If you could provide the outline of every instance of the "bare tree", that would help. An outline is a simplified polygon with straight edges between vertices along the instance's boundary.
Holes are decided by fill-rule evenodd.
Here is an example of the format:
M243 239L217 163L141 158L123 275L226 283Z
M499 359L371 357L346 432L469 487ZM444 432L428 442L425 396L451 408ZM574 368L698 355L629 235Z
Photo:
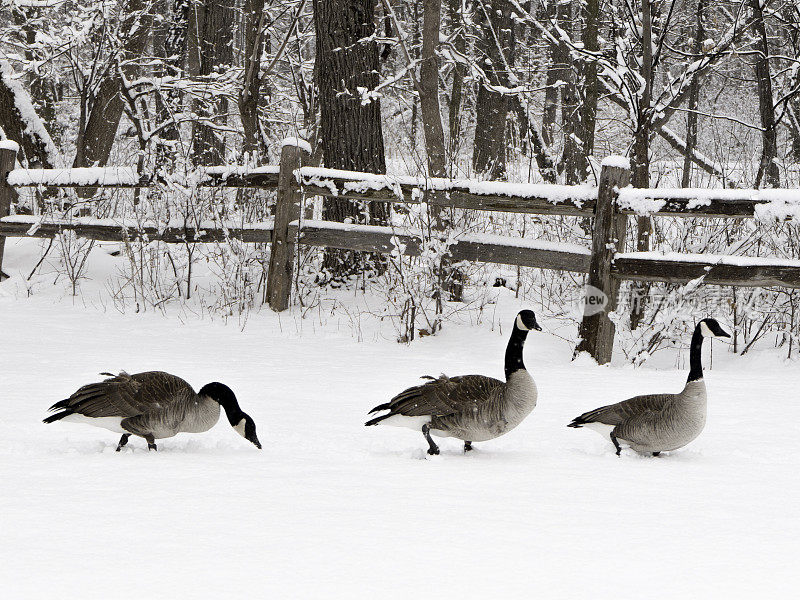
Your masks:
M194 0L190 23L190 34L188 48L188 62L190 75L196 76L199 82L207 87L212 97L202 98L195 106L199 117L194 123L193 142L193 156L196 164L211 165L222 164L225 152L224 132L227 128L228 99L224 96L217 99L213 97L214 81L233 63L233 51L232 47L235 18L235 0Z
M580 163L585 162L585 154L582 148L578 137L581 100L577 66L571 63L566 66L563 72L565 78L561 90L561 124L563 135L563 148L561 166L564 173L564 179L566 184L577 184L579 180ZM575 32L579 28L576 22L580 3L571 1L562 4L562 31L576 40L581 39Z
M243 151L251 157L266 155L266 142L260 131L259 120L259 107L261 96L261 57L264 45L265 14L264 10L265 0L244 0L244 78L238 101L243 137Z
M46 57L37 48L36 37L38 26L42 20L42 11L39 7L11 4L11 10L14 21L18 28L25 58L31 67L28 71L27 76L31 100L37 113L52 136L57 139L60 130L56 114L56 98L57 94L54 79L48 71L50 70L43 59Z
M19 80L10 64L3 60L0 64L0 131L4 132L7 138L17 142L20 146L21 153L18 158L25 166L34 167L52 168L55 163L56 149L44 124L34 109L31 98Z
M106 164L108 160L126 104L120 92L124 77L132 80L138 68L137 62L143 54L149 37L152 19L149 0L125 0L120 4L117 27L109 27L110 33L106 42L111 46L110 58L105 62L96 62L92 67L92 72L82 88L81 101L81 125L79 129L73 166L82 167Z
M452 81L448 111L449 155L449 162L452 171L455 165L455 158L460 147L459 143L462 124L462 108L464 92L463 82L467 72L467 68L460 60L454 64L452 71ZM464 11L469 9L462 5L462 0L447 0L447 12L454 39L452 43L456 52L465 57L467 50L467 35Z
M773 99L769 44L765 23L763 6L764 2L760 0L750 0L749 4L753 13L752 25L755 37L754 46L756 53L755 69L757 80L757 89L759 101L759 111L762 133L762 150L760 163L755 184L759 188L763 179L768 187L779 187L780 183L779 169L776 161L778 153L777 142L777 131Z
M684 160L681 186L685 188L690 186L692 166L691 152L696 148L697 142L698 111L700 90L700 77L691 84L688 101L688 107L686 130L686 146L687 150ZM696 26L692 46L692 51L696 56L701 54L705 37L704 17L705 7L705 0L698 0L696 14Z
M589 164L588 157L594 153L596 120L600 90L599 86L596 62L591 60L582 60L578 64L580 102L577 115L578 119L576 135L579 144L576 171L576 183L585 181L589 173ZM588 52L600 52L599 37L601 14L601 0L586 0L580 3L582 15L581 21L583 26L581 37L584 49Z
M631 167L632 171L631 183L636 188L650 188L650 141L652 133L651 123L653 76L653 25L652 0L641 0L641 57L639 77L642 83L640 91L634 98L636 113L636 123L633 142ZM643 318L650 286L643 282L635 282L631 287L632 299L630 321L631 329L636 329ZM636 220L636 249L641 252L649 250L652 231L652 221L650 216L638 216Z
M479 64L486 77L484 81L479 81L475 112L475 134L473 150L473 168L475 172L485 174L491 179L504 179L506 175L506 163L507 143L506 136L507 118L510 106L507 90L511 84L510 78L512 74L508 65L513 65L514 29L510 4L504 0L477 0L475 20L479 33ZM426 17L430 7L431 2L426 2Z
M556 119L558 112L560 92L560 87L567 78L566 74L568 57L568 46L561 42L558 35L549 35L548 40L548 49L550 59L546 74L544 105L544 109L542 121L542 135L544 143L550 147L554 142ZM563 1L547 3L545 19L550 22L561 26L564 22L565 9L567 5Z
M423 13L422 48L420 62L419 78L416 86L420 97L420 105L428 159L429 175L433 177L446 177L446 149L439 94L439 66L436 54L441 26L441 0L424 0Z
M176 81L184 75L187 36L191 11L191 0L163 0L161 5L167 18L159 20L153 31L153 44L155 53L161 58L156 68L156 76L162 80ZM180 112L182 100L179 87L173 84L155 96L155 105L159 123L164 125L158 139L167 141L157 146L157 166L159 167L174 159L174 150L171 146L180 139L175 116Z
M380 103L379 99L369 95L378 85L379 50L374 38L376 0L314 0L314 20L317 42L315 72L319 95L321 122L321 144L323 149L324 163L327 167L373 173L384 173L386 169ZM326 220L364 222L364 211L361 205L352 201L330 198L325 201L323 215ZM360 261L354 252L328 249L322 266L337 276L345 276L361 269ZM372 202L368 211L370 222L378 224L384 223L386 218L385 206Z

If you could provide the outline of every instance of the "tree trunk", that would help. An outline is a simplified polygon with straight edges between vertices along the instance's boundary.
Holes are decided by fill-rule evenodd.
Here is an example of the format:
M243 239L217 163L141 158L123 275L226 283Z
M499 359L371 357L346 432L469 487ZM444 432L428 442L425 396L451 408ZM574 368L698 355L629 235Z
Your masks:
M475 117L476 121L473 154L473 168L476 173L486 174L491 180L506 179L506 155L507 151L506 126L507 117L510 107L509 96L489 89L485 82L481 82L478 89ZM507 69L513 64L513 34L514 23L511 17L511 5L505 0L483 0L476 9L475 21L482 33L478 43L478 50L482 57L481 66L491 86L510 87L510 74Z
M652 0L642 0L642 58L640 74L645 85L638 100L637 123L632 151L632 186L639 188L649 188L649 149L651 129L651 107L653 71L652 40ZM637 328L644 315L649 287L647 283L635 282L631 289L631 309L630 324L632 330ZM650 216L639 216L637 220L637 251L648 251L650 247L650 239L652 232L652 224Z
M596 119L599 94L599 85L597 73L597 63L592 60L583 60L579 65L580 84L582 97L578 111L578 121L577 138L579 143L576 170L576 183L585 182L589 174L589 156L593 155L594 151ZM598 52L600 48L599 43L600 0L587 0L582 5L584 29L582 35L583 46L587 51Z
M555 126L558 109L558 102L560 94L560 88L555 84L565 80L565 70L567 59L566 49L560 44L551 43L549 47L550 63L546 74L544 108L542 126L542 137L545 144L550 147L554 142L555 136ZM546 7L548 21L554 18L558 19L561 10L559 2L549 2Z
M261 80L260 73L263 44L264 10L265 0L244 0L244 78L243 85L239 98L239 110L243 131L243 151L252 158L266 155L266 146L260 133L259 120L259 102L261 98Z
M691 84L688 101L688 105L686 143L686 153L684 157L684 161L681 186L684 188L691 186L691 178L692 164L691 153L695 150L697 142L697 130L698 118L697 111L699 102L700 82L699 76ZM698 0L697 9L697 23L692 50L695 55L699 55L702 51L705 32L703 20L704 16L704 0Z
M422 48L420 62L419 87L420 105L430 177L446 177L446 150L439 96L439 69L436 54L441 26L441 0L424 0L423 7L423 17Z
M800 101L796 96L788 101L787 108L787 125L791 141L791 155L794 162L800 162Z
M233 63L233 33L236 20L235 0L196 0L192 20L197 28L197 46L192 58L199 77L210 79L218 70L222 71ZM228 103L226 99L212 99L201 99L197 104L197 113L204 120L213 122L213 125L202 122L195 122L193 134L193 157L195 164L206 165L218 165L224 163L225 147L224 133L217 131L214 125L224 127L227 123Z
M50 155L54 150L50 137L42 122L34 112L33 106L29 95L16 77L10 64L5 61L0 61L0 128L8 139L15 141L20 145L21 154L17 154L17 159L28 167L52 168L55 157Z
M24 46L24 52L25 58L31 68L28 74L28 82L32 103L37 113L54 139L60 139L60 125L56 118L56 92L53 78L42 73L41 69L50 67L38 66L37 62L46 57L35 50L36 46L37 20L40 16L40 9L28 7L12 5L12 15L16 24L19 28L20 40Z
M635 188L649 188L649 145L651 130L651 112L653 70L652 69L652 29L651 6L652 0L642 0L642 59L640 73L644 86L638 99L637 120L632 151L632 183Z
M475 111L476 119L473 150L473 169L476 174L484 175L488 180L502 180L506 178L506 143L505 134L508 105L508 96L489 90L482 81L477 92Z
M463 80L466 74L466 66L458 62L454 66L452 72L453 77L450 98L448 119L449 125L449 135L448 162L451 168L450 176L455 177L454 169L461 139L460 133L461 129L461 108L463 93ZM466 33L463 29L464 25L464 19L461 10L461 0L448 0L448 13L451 30L454 34L457 30L462 29L461 33L457 33L453 42L455 49L463 55L466 55Z
M562 95L561 110L563 137L563 152L564 182L570 186L580 182L579 172L581 169L580 164L584 160L581 155L581 148L578 142L580 111L579 113L580 96L579 83L577 79L577 68L568 65L563 71L563 75L565 83L562 87ZM560 5L559 24L564 31L573 31L575 27L575 2L571 1Z
M376 97L363 102L359 88L369 91L377 87L379 68L379 48L374 40L376 0L314 0L314 21L316 32L316 58L315 71L318 83L321 118L321 143L326 167L373 173L386 173L380 102ZM362 269L362 261L355 252L326 248L323 267L336 278L342 278ZM359 223L365 221L361 203L326 197L323 209L323 219L344 222L347 218ZM370 222L383 225L386 221L386 206L380 203L369 203Z
M125 107L125 102L120 93L122 83L120 68L128 79L133 79L137 69L134 65L126 63L144 54L152 22L152 15L145 11L148 5L147 0L128 0L124 11L125 21L120 27L121 49L113 59L110 68L103 75L94 98L87 97L86 101L90 108L85 126L78 134L75 157L73 167L103 166L107 163ZM92 193L94 189L86 189L82 194Z
M557 172L554 159L549 153L548 148L544 143L542 134L536 128L534 123L528 117L527 113L518 96L514 96L511 100L512 108L515 112L521 128L525 129L529 137L532 152L543 180L547 183L553 184L557 183Z
M420 20L419 9L419 5L422 0L410 0L412 5L412 46L409 50L414 60L419 60L419 48L421 44L421 33L419 24ZM419 104L419 100L418 95L412 95L411 102L411 117L410 130L411 147L416 149L418 142Z
M757 52L756 65L757 88L759 100L759 109L762 132L762 154L755 186L760 187L763 180L767 187L777 188L780 184L779 168L776 162L777 156L777 134L772 87L768 40L761 0L749 0L753 13L753 28L755 35L755 48Z
M441 0L424 0L421 59L418 88L428 164L429 177L445 177L447 164L446 159L446 148L439 97L439 67L436 54L441 28ZM449 256L445 255L438 266L437 314L441 314L442 306L442 294L447 293L451 301L461 302L463 295L463 276L460 271L451 267ZM445 231L449 224L445 222L443 210L439 207L431 209L430 215L436 229ZM441 192L427 192L433 198L439 197ZM434 333L441 325L439 320L433 325Z
M158 28L154 29L154 38L153 43L155 52L161 57L161 64L157 70L157 76L175 78L180 77L184 70L184 66L191 8L191 0L164 0L163 4L166 14L170 15L170 19ZM157 96L156 107L159 124L165 124L181 109L181 94L174 90L170 90L166 94ZM157 164L160 166L172 161L174 157L174 149L168 144L158 144L157 149ZM159 136L160 140L175 141L179 140L179 133L178 126L173 123L163 129Z

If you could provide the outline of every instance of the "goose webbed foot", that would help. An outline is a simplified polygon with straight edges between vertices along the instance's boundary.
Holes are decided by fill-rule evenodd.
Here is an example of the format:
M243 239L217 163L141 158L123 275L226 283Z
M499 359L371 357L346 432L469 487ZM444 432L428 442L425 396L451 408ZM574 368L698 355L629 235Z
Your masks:
M621 455L621 449L622 449L616 437L613 432L610 435L611 440L614 445L616 449L616 454L619 458Z
M432 439L430 435L430 427L427 423L422 426L422 432L426 439L429 444L429 448L427 452L430 455L438 455L440 452L439 448Z
M660 455L662 453L659 451L655 451L657 452L652 452L652 456L656 457Z
M153 450L153 451L157 451L157 445L156 445L154 436L151 434L147 435L144 436L144 437L148 444L148 451Z
M466 453L473 450L472 443L471 441L465 441L464 444L464 453Z
M126 446L127 443L131 434L123 434L121 437L117 447L116 448L116 452L120 452L123 447Z

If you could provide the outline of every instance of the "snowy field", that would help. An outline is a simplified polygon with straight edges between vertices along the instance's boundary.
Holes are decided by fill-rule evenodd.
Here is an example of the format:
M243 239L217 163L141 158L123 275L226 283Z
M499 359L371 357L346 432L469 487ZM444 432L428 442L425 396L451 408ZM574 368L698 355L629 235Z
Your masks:
M4 598L535 598L776 598L795 594L800 578L795 556L800 536L800 367L767 350L736 358L715 341L713 370L705 359L710 414L705 432L687 448L657 457L640 457L627 450L617 459L610 443L591 431L567 429L566 424L583 411L640 393L681 390L689 356L660 355L644 368L599 367L586 360L571 362L571 349L557 323L541 319L546 332L530 334L524 358L539 387L539 406L519 428L464 455L458 440L441 440L442 455L427 458L423 436L410 430L363 426L368 409L418 381L420 375L480 373L502 378L502 357L513 317L521 305L509 294L499 294L495 314L479 325L450 324L441 335L405 346L395 343L390 329L375 325L357 340L349 321L338 315L301 319L298 313L275 315L265 309L251 315L243 332L236 322L156 314L123 314L87 293L77 299L43 278L29 298L22 292L18 275L32 269L33 241L8 240L4 269L16 277L0 285L0 396L4 412L0 424L0 577ZM158 453L147 452L144 441L135 437L122 453L115 453L116 433L73 424L42 425L47 407L108 370L159 370L177 374L197 387L215 379L229 384L257 424L262 452L241 438L222 420L209 433L160 440Z

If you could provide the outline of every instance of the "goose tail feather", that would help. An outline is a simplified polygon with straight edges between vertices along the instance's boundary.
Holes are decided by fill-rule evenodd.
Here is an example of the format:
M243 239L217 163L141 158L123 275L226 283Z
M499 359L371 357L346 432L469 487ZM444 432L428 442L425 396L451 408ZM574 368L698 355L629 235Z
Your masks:
M47 417L43 419L43 423L49 424L62 419L74 413L74 411L70 410L64 410L54 414ZM53 410L52 406L50 410Z
M618 425L622 420L618 404L605 406L586 412L573 419L567 426L574 428L579 428L588 424L598 422L609 425Z
M70 409L69 408L70 399L65 399L55 403L47 409L52 412L53 411Z
M375 407L368 412L368 414L372 414L376 412L378 412L382 410L387 410L391 408L391 404L392 403L389 402L382 404Z
M365 426L371 426L379 424L382 421L392 415L392 412L387 414L381 415L371 419L365 423ZM374 410L378 410L377 408L370 412L371 414Z

